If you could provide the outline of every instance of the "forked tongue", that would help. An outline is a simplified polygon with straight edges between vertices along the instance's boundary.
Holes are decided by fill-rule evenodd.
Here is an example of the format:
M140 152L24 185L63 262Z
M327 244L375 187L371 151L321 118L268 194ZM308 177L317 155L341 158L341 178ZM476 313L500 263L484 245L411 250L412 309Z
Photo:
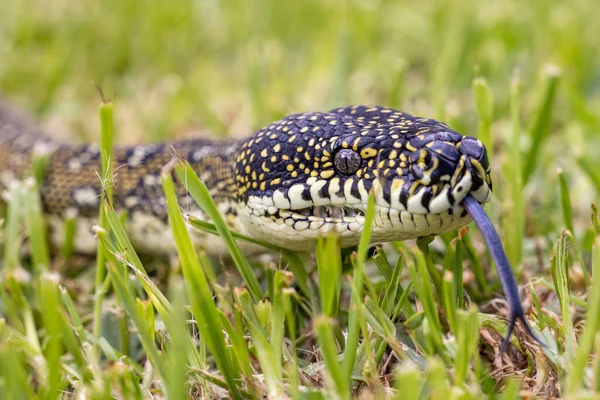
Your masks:
M508 344L517 320L519 320L527 333L535 340L542 345L545 345L533 333L525 318L518 292L518 288L512 271L500 240L496 231L489 218L478 201L474 199L471 195L467 195L462 201L462 205L470 215L476 224L486 242L496 267L508 302L509 312L509 317L508 332L502 343L500 349L500 353L504 352Z

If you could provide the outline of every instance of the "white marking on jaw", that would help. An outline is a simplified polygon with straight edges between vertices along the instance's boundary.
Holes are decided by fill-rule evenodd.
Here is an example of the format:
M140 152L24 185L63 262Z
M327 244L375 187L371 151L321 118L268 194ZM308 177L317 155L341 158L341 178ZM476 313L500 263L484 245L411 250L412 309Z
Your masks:
M400 202L400 195L402 191L404 184L401 179L394 179L391 183L390 194L391 204L391 208L401 211L405 211L406 207Z
M492 193L487 184L484 184L475 191L469 193L479 202L483 203L491 201Z
M302 197L302 194L305 188L303 184L294 184L288 191L288 196L291 204L291 208L296 209L300 209L309 207L313 205L311 201L304 200Z
M464 176L455 186L452 190L452 194L455 199L457 203L460 203L464 197L468 194L470 189L472 186L472 177L471 172L467 169Z
M328 204L330 203L330 199L326 198L321 198L319 195L319 191L326 185L327 181L323 180L319 180L311 185L310 190L311 196L315 205L323 205Z
M360 238L360 232L363 228L365 220L364 215L356 215L354 222L347 219L333 218L328 217L324 222L295 213L293 218L283 216L277 220L250 215L246 210L239 214L246 228L251 230L257 236L283 247L298 250L313 250L317 238L333 231L340 236L342 246L356 245ZM384 207L378 207L374 226L372 238L373 242L411 239L421 235L436 234L453 230L465 225L471 219L467 217L459 217L463 209L459 206L454 206L452 216L446 211L439 214L412 214L406 211L402 212Z
M269 207L261 203L254 203L248 202L247 204L247 208L250 214L254 215L261 216L265 215Z
M290 209L291 207L290 201L286 198L285 197L282 191L278 190L276 190L273 194L273 202L275 206L281 209Z
M267 206L275 206L273 198L270 196L263 196L262 199L263 204Z
M369 193L366 189L364 185L364 181L362 178L358 183L358 190L361 197L362 202L365 204L367 203L369 197Z
M292 214L292 212L284 209L280 209L279 214L283 219L290 217Z
M438 193L437 195L430 200L429 209L432 214L437 214L448 210L452 206L448 200L448 196L449 186L446 184Z
M379 179L375 179L373 182L372 190L374 191L375 195L375 203L381 206L390 207L390 203L387 202L384 198L383 193L383 189L382 187Z
M357 198L353 195L352 196L351 190L353 182L353 179L348 179L344 184L344 193L345 197L344 202L347 204L357 204L361 203L361 199Z
M252 205L258 204L266 206L273 206L274 202L272 198L268 196L249 196L247 203L250 204L254 204Z
M337 195L337 194L340 190L340 179L336 177L330 180L329 190L329 194L331 201L332 204L344 204L345 202L345 198Z
M407 210L412 214L423 214L428 212L426 208L422 204L422 198L424 194L425 190L421 189L421 190L414 192L412 196L410 196L407 202Z

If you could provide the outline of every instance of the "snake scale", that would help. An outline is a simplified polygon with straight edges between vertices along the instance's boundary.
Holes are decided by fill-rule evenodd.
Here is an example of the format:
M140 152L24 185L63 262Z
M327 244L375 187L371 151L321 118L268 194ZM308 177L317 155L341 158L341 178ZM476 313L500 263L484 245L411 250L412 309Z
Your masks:
M364 226L367 201L371 190L375 193L376 210L372 234L373 242L404 240L455 230L475 219L479 226L494 232L493 226L482 226L484 214L480 204L491 200L492 183L486 149L479 139L462 135L437 120L416 117L391 108L361 105L338 108L330 111L293 114L262 128L247 139L236 141L191 140L159 144L149 144L115 148L112 165L117 166L114 178L114 204L116 209L128 212L127 228L134 247L154 252L169 252L173 247L160 180L160 168L169 161L174 150L185 157L209 189L220 211L232 230L294 250L311 251L318 237L333 233L338 235L343 247L357 245ZM77 215L79 221L75 247L82 252L94 251L96 243L90 229L98 212L101 185L98 175L100 164L100 150L98 145L73 145L54 141L34 124L0 102L0 178L5 187L12 180L26 175L33 155L37 153L49 154L49 163L41 188L43 204L56 242L62 237L64 219ZM518 318L529 331L524 318L514 280L498 239L491 250L508 297L511 316L510 331ZM226 249L213 235L195 233L195 241L209 253L220 254ZM204 220L207 216L187 197L184 185L180 185L179 198L183 211Z

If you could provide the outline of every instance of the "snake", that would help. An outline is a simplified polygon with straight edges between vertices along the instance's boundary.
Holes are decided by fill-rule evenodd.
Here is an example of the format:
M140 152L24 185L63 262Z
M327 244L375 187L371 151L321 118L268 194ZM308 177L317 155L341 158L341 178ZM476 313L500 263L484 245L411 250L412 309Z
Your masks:
M172 157L174 151L185 158L206 186L230 229L284 248L299 251L311 251L320 237L337 234L342 248L357 245L365 226L365 216L370 192L375 198L375 209L371 237L373 242L400 241L457 230L474 219L488 243L508 300L510 323L505 345L517 319L534 338L525 319L515 280L497 235L481 205L492 199L491 168L486 148L478 138L462 135L438 120L417 117L389 107L356 105L341 107L325 112L307 112L291 114L260 129L246 139L221 141L198 139L114 147L112 162L116 166L112 180L114 209L126 212L128 234L135 248L152 252L168 252L174 249L160 177L161 169ZM91 231L98 213L102 183L99 178L101 151L97 144L74 145L53 139L28 118L0 101L0 181L4 187L28 174L33 156L45 155L48 159L40 190L43 205L52 233L52 241L59 242L64 236L65 220L76 218L78 224L73 246L80 252L94 252L97 243ZM227 251L217 236L194 231L194 242L211 254L219 255ZM210 222L207 216L189 197L183 185L179 185L178 196L182 211L201 220Z

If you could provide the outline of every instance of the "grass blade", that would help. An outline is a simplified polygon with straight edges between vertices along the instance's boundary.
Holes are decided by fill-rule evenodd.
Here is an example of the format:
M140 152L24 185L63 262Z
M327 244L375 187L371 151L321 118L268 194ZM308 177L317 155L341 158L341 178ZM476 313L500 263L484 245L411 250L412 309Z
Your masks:
M568 237L564 232L556 243L556 252L551 265L551 271L557 296L559 300L562 320L562 329L565 333L566 341L565 355L568 360L572 360L576 341L573 326L573 319L571 311L569 282L568 275L569 266L568 257Z
M594 343L600 330L600 237L597 236L592 251L592 285L587 303L588 307L586 313L586 324L579 338L579 342L570 366L570 372L568 376L565 394L569 394L574 395L584 383L586 374L584 372L593 349Z
M525 163L523 171L523 183L526 184L529 180L533 172L537 165L537 160L543 144L548 137L551 123L553 105L557 87L561 76L561 71L557 66L549 65L544 69L544 84L541 101L530 132L532 143L528 152L525 158Z
M213 301L211 291L201 265L196 254L180 210L170 170L171 165L167 165L163 170L161 178L166 199L169 218L178 254L180 258L187 291L191 304L193 313L196 318L199 330L227 383L231 396L237 399L241 398L237 385L237 376L234 375L223 334L218 311Z
M522 130L520 117L521 107L521 100L520 83L516 74L511 82L510 101L511 133L509 143L509 156L504 164L504 175L507 186L506 195L504 199L504 208L511 211L504 214L502 221L502 226L504 234L504 240L507 256L512 266L517 266L521 263L523 238L525 230L523 184L521 153L521 134Z
M338 308L341 285L341 281L342 269L339 244L339 238L336 236L329 236L324 238L320 238L317 243L316 253L318 274L320 283L319 288L322 312L329 317L336 317Z
M349 381L344 376L338 360L338 356L335 344L332 325L334 322L328 317L321 315L315 319L315 332L323 355L325 366L325 370L332 392L337 394L341 399L346 399L350 397L349 388Z
M183 160L179 160L174 166L180 180L186 184L186 188L192 197L213 222L220 236L225 243L233 260L250 291L255 301L260 300L263 295L259 283L246 258L242 253L214 203L206 186L198 177L187 161Z
M101 126L101 178L102 186L98 225L100 229L108 232L109 226L105 210L105 203L112 203L112 166L111 161L113 148L114 126L113 102L103 98L99 111ZM105 291L103 285L106 272L105 262L107 257L105 253L106 248L98 238L96 262L94 311L93 330L94 337L98 340L101 334L102 312ZM93 350L97 359L99 359L98 347L95 345Z
M348 322L348 335L342 365L344 381L350 382L350 379L354 370L361 326L361 321L358 319L361 314L363 292L362 294L364 270L364 262L370 240L371 231L375 212L375 196L373 191L370 192L369 198L365 215L365 221L363 230L354 267L353 282L355 282L352 293L350 311Z
M492 140L491 125L493 121L493 110L494 112L493 96L486 79L482 77L477 77L473 80L472 87L474 95L476 108L480 119L478 127L478 136L489 151L494 148L494 144ZM491 158L492 154L488 153L488 157Z
M137 307L135 298L131 293L121 273L115 265L109 265L108 271L116 291L128 315L134 323L149 361L158 374L163 384L167 381L167 372L163 358L158 351L154 342L152 334Z
M185 288L182 282L178 281L173 286L173 303L172 311L169 316L170 318L165 321L170 337L169 345L167 349L168 363L166 387L170 399L186 400L189 388L189 384L187 379L189 367L187 351L191 350L195 352L195 348L190 349L187 345L190 341L190 336L186 324L185 295Z

